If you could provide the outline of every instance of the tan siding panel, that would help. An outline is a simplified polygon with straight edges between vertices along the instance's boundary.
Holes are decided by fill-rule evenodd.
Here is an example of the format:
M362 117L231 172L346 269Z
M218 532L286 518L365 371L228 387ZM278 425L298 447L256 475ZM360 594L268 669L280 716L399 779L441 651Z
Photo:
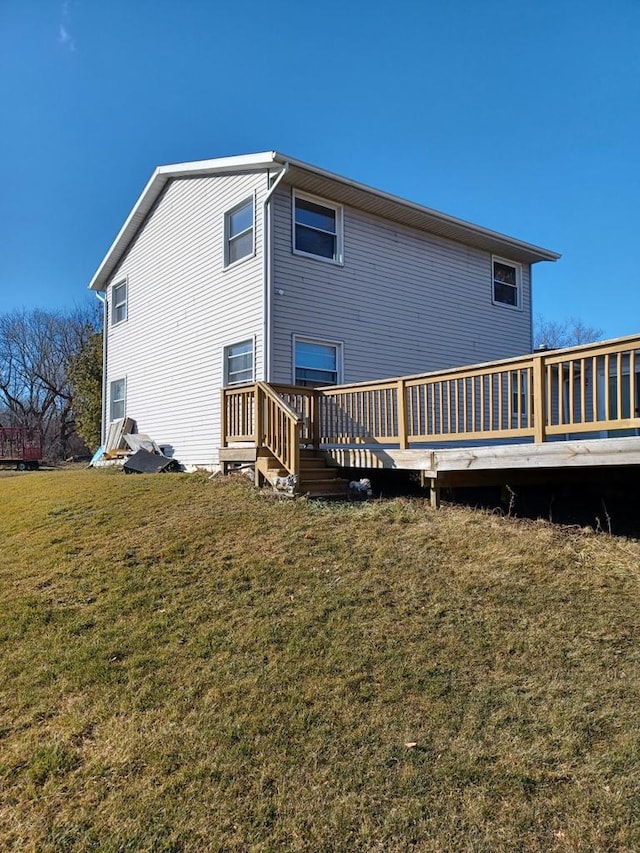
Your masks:
M274 289L283 291L283 295L274 295L274 380L291 382L293 333L344 341L344 381L356 381L419 372L522 354L530 349L529 269L523 265L522 311L492 304L491 253L406 227L348 207L344 207L344 267L291 254L291 197L288 189L275 193L275 229Z

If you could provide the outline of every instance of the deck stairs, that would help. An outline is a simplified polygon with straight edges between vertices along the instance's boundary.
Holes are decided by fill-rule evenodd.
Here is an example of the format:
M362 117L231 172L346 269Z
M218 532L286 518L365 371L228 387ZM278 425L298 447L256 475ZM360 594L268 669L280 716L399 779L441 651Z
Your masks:
M300 449L300 472L297 482L287 489L285 482L289 473L272 454L263 452L256 460L256 469L265 480L280 491L311 497L333 498L338 499L346 497L349 492L348 480L339 477L337 468L327 464L325 456L322 452L310 449Z

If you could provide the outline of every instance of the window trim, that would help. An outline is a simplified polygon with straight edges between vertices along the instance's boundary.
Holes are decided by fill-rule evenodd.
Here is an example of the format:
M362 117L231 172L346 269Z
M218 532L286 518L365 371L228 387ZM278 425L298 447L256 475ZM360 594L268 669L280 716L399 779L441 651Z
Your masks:
M223 383L224 387L234 387L246 384L250 384L256 382L256 335L238 340L235 340L223 346ZM229 370L228 351L231 347L240 345L245 343L250 343L252 348L251 350L252 360L252 378L233 382L229 381Z
M126 275L124 278L119 280L112 285L111 290L111 298L110 302L111 312L111 325L116 326L125 322L128 318L128 299L129 295L128 278ZM123 286L125 287L125 296L124 300L116 303L116 290ZM124 316L120 319L116 319L117 308L124 306Z
M314 195L293 189L291 214L292 220L292 254L314 259L322 262L340 266L344 266L344 221L342 205ZM296 248L296 199L306 200L334 211L335 215L336 229L335 235L336 243L336 258L329 258ZM302 226L310 228L314 230L312 226ZM315 229L327 234L320 229Z
M127 380L126 376L111 381L109 385L109 424L126 417ZM123 394L121 398L114 398L113 388L115 384L122 382L123 386ZM113 410L114 402L122 403L123 412L121 416L115 417L113 415Z
M523 287L522 264L496 255L492 255L491 260L491 300L493 305L515 311L523 311ZM495 275L495 263L499 263L511 267L515 270L516 278L516 304L512 305L495 298L495 286L496 282Z
M336 352L336 385L343 384L344 341L331 340L300 334L293 334L292 339L292 381L294 386L297 386L296 375L296 343L301 342L335 347ZM320 388L325 386L316 386Z
M224 212L224 224L223 228L224 238L224 246L223 250L224 260L224 270L233 268L250 258L255 257L256 251L256 194L255 191L235 205ZM252 205L252 217L251 226L238 234L230 238L230 226L231 216L245 207L250 204ZM230 261L230 243L231 239L235 239L249 232L251 229L252 237L251 251L247 254L233 261Z

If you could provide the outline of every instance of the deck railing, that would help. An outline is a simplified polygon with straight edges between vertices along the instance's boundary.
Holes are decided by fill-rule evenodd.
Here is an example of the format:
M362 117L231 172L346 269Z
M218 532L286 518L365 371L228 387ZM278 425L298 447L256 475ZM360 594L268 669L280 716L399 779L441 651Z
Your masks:
M404 448L419 444L457 441L518 440L540 442L566 435L640 429L640 335L448 370L379 381L311 389L280 385L266 386L300 417L300 442L314 446L378 444L395 445ZM223 442L256 441L256 395L263 383L223 391ZM272 428L279 429L274 411ZM275 434L269 440L278 443Z

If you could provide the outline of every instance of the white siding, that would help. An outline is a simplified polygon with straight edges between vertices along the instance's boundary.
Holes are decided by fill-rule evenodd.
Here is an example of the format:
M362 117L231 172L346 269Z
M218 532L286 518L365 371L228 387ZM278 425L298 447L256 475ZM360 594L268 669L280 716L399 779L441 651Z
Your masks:
M112 285L128 277L127 321L108 329L108 357L107 388L114 379L127 378L126 415L136 420L138 431L148 433L159 443L173 446L175 457L185 465L215 465L220 444L220 389L223 383L223 346L255 337L256 377L263 376L263 315L262 200L267 189L265 173L173 180L168 186L110 280L108 299ZM255 222L256 255L224 270L224 212L256 192Z
M492 304L492 261L490 253L395 223L345 206L344 211L344 267L292 254L291 217L291 188L283 188L274 194L273 381L292 382L292 334L344 342L344 382L359 381L433 370L518 355L531 350L530 273L528 265L522 265L521 310Z

